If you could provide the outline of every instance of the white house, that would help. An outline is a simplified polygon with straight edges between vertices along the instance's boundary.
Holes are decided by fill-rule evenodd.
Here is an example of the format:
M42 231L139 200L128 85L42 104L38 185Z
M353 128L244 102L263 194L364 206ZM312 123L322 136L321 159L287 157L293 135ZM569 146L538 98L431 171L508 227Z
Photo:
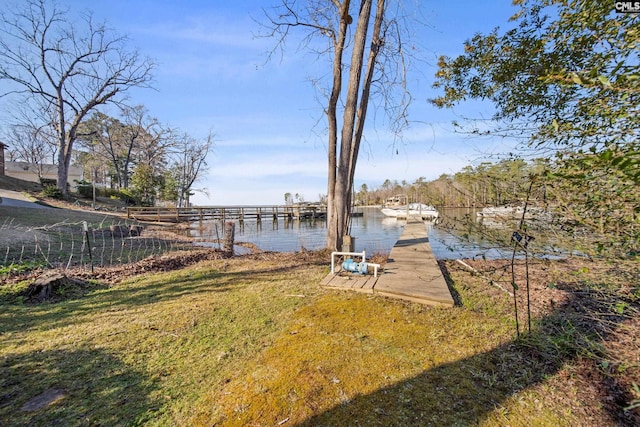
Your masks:
M8 161L4 163L4 175L32 182L39 182L38 170L35 165L25 162L12 162ZM83 168L79 166L70 166L67 181L70 187L75 187L75 181L79 181L83 180ZM57 180L57 165L46 164L41 166L42 172L42 178Z

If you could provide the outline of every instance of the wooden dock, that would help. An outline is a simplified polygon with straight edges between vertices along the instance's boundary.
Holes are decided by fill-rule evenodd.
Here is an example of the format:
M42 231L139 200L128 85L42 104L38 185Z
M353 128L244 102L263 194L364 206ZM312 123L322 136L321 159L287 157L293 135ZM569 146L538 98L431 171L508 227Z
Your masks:
M427 228L423 222L417 221L408 221L400 237L390 252L389 259L377 278L372 275L362 275L344 272L329 275L322 281L321 286L338 289L344 289L386 296L431 305L453 307L454 302L445 280L430 247L427 234Z
M209 220L218 220L222 221L233 220L243 221L251 219L256 221L269 220L277 221L280 217L287 220L298 219L317 219L326 218L326 206L313 204L306 205L280 205L258 206L213 206L191 207L127 207L127 214L128 218L144 221L169 222L191 222Z

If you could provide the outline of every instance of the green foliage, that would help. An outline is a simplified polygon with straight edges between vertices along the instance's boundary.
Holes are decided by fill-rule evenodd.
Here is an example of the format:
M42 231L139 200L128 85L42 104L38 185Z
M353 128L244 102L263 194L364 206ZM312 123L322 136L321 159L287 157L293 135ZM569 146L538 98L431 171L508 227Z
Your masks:
M487 35L478 34L465 43L465 53L455 58L440 57L435 87L442 90L442 95L432 101L438 107L449 107L468 99L486 99L495 105L495 131L528 136L530 147L554 150L558 158L546 176L546 190L550 190L564 222L575 224L574 232L591 234L592 238L585 249L615 256L637 252L640 245L640 127L640 75L638 71L640 35L636 14L615 14L612 4L595 0L568 2L557 0L519 0L514 2L521 10L512 18L516 25L501 34L497 29Z
M124 202L129 205L140 205L141 203L140 199L138 197L135 193L135 192L127 189L123 189L115 192L112 197L114 196L117 197Z
M178 201L179 197L179 183L174 174L170 171L166 171L162 177L160 177L160 190L159 197L161 200L174 202Z
M131 178L131 196L140 204L144 206L152 206L155 204L156 196L158 189L159 179L154 174L153 168L149 165L141 163L137 165Z
M21 273L30 271L39 268L48 266L48 264L41 260L28 260L18 263L12 263L8 265L4 266L0 266L0 276L10 274Z
M625 411L630 411L640 407L640 386L638 386L638 384L634 382L632 386L633 392L633 393L637 398L631 401L627 407L625 407Z
M63 197L62 190L56 186L53 186L49 185L44 187L42 191L42 194L46 197L57 199L62 199Z
M57 185L57 181L54 179L45 178L41 177L39 180L42 186L45 187L51 186L55 186Z
M610 150L596 154L587 155L571 154L562 157L547 176L547 188L549 197L555 201L559 215L566 219L574 233L592 236L586 241L589 247L584 249L595 254L619 257L624 257L640 251L640 190L637 183L629 173L630 169L622 170L614 166L622 156L612 156Z
M92 198L93 196L93 185L89 182L83 180L81 181L76 181L76 189L79 195L86 198ZM98 195L98 193L96 190L96 195Z
M501 34L496 30L487 35L478 34L465 43L465 54L453 59L441 57L434 87L442 89L443 94L432 101L436 106L449 107L469 98L490 100L496 107L495 119L512 122L521 126L521 131L532 134L532 144L563 147L578 151L584 147L599 151L611 147L618 149L630 144L635 146L637 152L639 121L637 111L640 99L640 80L637 67L640 36L637 25L637 18L632 14L616 14L611 4L595 0L576 2L565 2L558 0L525 0L516 2L522 8L514 18L517 26Z

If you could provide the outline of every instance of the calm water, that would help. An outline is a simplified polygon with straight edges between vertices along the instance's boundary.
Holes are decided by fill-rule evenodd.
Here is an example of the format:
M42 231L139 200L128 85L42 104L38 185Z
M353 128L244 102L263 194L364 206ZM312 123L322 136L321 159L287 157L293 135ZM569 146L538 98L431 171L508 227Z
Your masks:
M265 251L294 252L302 249L313 250L325 248L326 238L326 222L322 220L299 220L287 221L281 219L277 222L265 221L260 222L252 221L236 222L235 241L253 244ZM475 215L475 212L457 209L440 211L440 224L426 223L429 239L434 255L439 259L474 258L478 257L503 258L511 256L509 248L500 251L478 238L474 239L463 231L457 230L451 225L457 223L466 214ZM388 254L398 239L406 222L384 216L378 208L359 208L359 212L365 213L362 217L353 218L350 234L355 237L355 251L366 250L367 254L382 253ZM191 235L199 238L207 245L218 245L213 243L205 243L215 241L222 235L222 225L218 222L205 222L200 229L197 223L192 225Z

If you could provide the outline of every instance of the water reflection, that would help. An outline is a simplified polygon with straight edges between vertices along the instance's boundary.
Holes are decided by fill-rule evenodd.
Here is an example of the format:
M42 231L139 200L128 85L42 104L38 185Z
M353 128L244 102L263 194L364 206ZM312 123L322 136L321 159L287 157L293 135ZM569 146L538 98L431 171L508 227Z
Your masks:
M475 226L475 211L468 209L441 209L439 223L426 223L429 239L434 255L439 259L476 258L480 257L491 258L502 258L509 257L511 253L507 237L505 248L499 249L495 238L488 239L482 228ZM262 250L286 252L323 249L326 245L326 221L320 219L310 220L287 220L281 218L277 220L258 221L254 220L236 221L235 241L251 246L255 245ZM406 221L384 216L378 207L359 208L363 216L353 218L349 234L355 237L355 251L365 250L370 254L379 253L388 254L403 230ZM192 224L190 234L203 244L217 246L217 242L223 238L223 227L219 221L205 221Z
M451 208L447 209L440 209L440 219L437 225L429 230L430 243L435 256L439 259L474 259L478 258L495 259L507 258L511 256L513 249L510 243L510 237L511 229L503 225L493 227L485 225L483 220L476 215L477 210L469 208Z

